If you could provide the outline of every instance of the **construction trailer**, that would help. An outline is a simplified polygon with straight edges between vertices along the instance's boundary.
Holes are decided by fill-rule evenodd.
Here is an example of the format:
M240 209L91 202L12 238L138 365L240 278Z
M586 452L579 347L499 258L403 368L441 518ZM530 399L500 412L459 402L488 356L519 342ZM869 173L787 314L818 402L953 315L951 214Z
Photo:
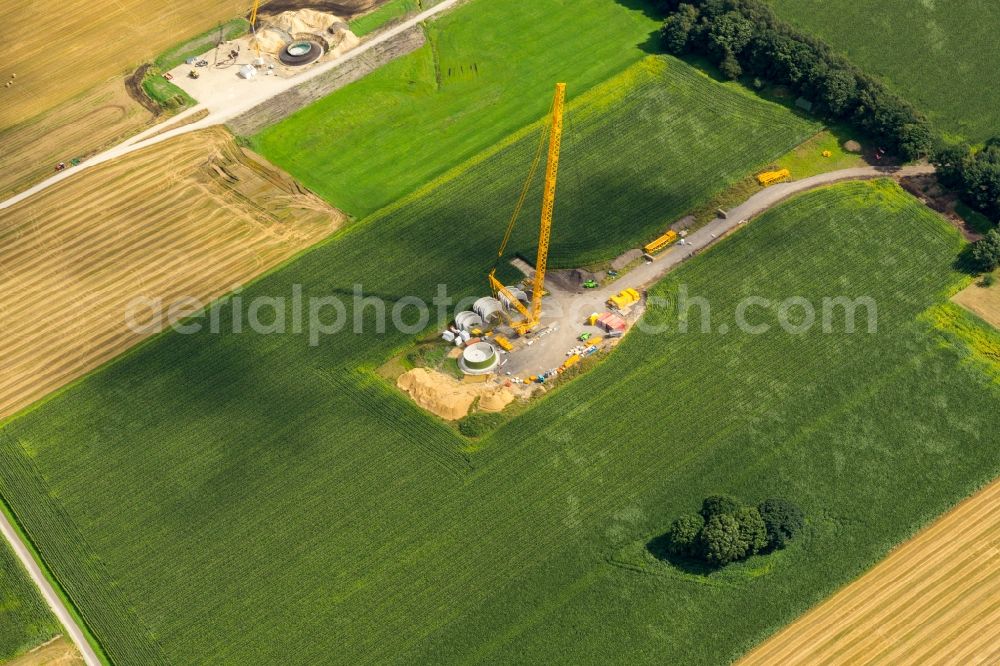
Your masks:
M627 328L627 322L619 315L610 312L606 312L598 317L596 324L609 334L623 334Z

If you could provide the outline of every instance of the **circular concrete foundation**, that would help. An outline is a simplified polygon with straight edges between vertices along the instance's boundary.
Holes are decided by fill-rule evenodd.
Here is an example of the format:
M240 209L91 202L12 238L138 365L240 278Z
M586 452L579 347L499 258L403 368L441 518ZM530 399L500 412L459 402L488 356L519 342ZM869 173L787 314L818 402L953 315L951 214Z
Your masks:
M493 346L487 342L479 342L465 348L459 361L459 365L463 372L474 375L491 373L499 361L499 356Z
M322 45L315 41L307 40L295 40L284 48L279 55L279 59L283 64L291 66L299 66L311 63L318 59L322 56L324 51Z

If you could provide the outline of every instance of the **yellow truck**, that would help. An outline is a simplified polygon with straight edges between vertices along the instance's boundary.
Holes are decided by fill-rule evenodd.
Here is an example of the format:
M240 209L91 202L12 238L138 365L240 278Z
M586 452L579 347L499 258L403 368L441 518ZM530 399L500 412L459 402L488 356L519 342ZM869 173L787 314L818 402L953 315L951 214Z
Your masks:
M790 170L786 168L781 170L764 172L757 175L757 179L760 184L765 187L786 179L791 176Z
M651 255L664 249L678 240L679 236L675 231L670 230L653 241L643 246L643 251L647 254Z

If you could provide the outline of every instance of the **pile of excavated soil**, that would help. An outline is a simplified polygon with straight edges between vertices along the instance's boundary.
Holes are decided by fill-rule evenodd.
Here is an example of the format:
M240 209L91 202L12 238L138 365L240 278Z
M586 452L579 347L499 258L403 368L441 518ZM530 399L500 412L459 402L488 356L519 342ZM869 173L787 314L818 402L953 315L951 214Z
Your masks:
M479 406L483 411L496 412L501 411L514 400L514 395L507 389L485 384L464 384L453 378L440 372L423 368L415 368L401 375L397 381L397 386L408 394L421 407L446 420L457 420L467 415L478 397Z
M360 40L348 29L346 21L336 14L307 9L292 11L285 11L275 15L261 17L255 38L250 39L251 49L256 44L262 52L276 57L283 52L290 39L300 38L304 35L314 35L322 39L330 48L329 52L336 57L356 46Z
M267 27L279 29L294 35L298 33L323 33L335 24L343 21L339 16L329 13L308 9L303 9L295 11L287 11L264 17L259 21Z

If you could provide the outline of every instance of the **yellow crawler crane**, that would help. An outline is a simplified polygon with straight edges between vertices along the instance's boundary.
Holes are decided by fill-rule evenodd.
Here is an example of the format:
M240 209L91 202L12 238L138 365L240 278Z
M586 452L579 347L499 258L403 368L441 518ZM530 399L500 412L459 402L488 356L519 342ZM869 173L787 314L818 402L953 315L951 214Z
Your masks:
M249 20L251 25L251 30L253 37L253 42L256 55L255 65L260 64L261 54L259 43L256 37L256 32L255 28L259 9L262 0L254 0L252 6Z
M544 287L555 198L562 134L566 83L557 83L552 107L547 162L542 204L540 229L530 308L526 306L495 277L496 264L489 274L489 282L495 295L502 295L506 301L520 313L522 319L512 325L515 332L522 337L539 325L541 314L541 303ZM527 180L508 226L498 253L497 264L502 258L540 161L543 143L540 143Z

